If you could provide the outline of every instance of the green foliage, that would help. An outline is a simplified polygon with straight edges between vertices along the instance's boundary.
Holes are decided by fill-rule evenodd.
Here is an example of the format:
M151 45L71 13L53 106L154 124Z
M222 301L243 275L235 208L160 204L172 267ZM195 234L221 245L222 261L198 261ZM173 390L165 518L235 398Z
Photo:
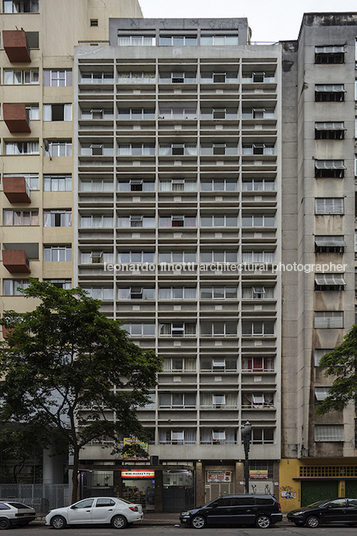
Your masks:
M347 406L348 402L355 399L357 388L357 325L354 325L345 336L343 342L331 352L324 355L321 360L319 367L325 369L325 375L335 377L332 386L326 399L321 402L316 412L321 415L331 411L341 411Z
M33 311L22 313L6 310L0 323L7 330L7 338L0 346L0 363L2 374L0 385L0 397L3 403L0 409L0 422L21 423L30 428L37 426L43 428L43 442L46 443L46 431L50 442L51 430L58 430L78 461L80 448L94 440L112 440L116 452L123 437L135 436L145 441L147 434L137 418L136 410L147 402L149 393L156 386L156 376L161 366L161 361L152 350L144 351L129 341L119 322L109 319L99 311L100 301L90 298L83 289L77 288L70 290L60 289L49 283L32 280L31 285L23 292L26 298L36 298L41 301Z

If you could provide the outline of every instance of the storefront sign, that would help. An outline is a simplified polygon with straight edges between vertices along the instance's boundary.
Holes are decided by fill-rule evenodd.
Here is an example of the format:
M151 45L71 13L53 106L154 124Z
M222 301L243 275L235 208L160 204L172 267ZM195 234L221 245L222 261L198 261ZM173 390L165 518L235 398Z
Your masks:
M252 479L268 479L268 470L250 470L249 473L249 478Z
M224 482L231 482L232 480L232 472L230 471L209 471L211 472L207 472L207 482L213 483Z
M127 461L145 461L149 460L148 454L147 456L143 456L136 455L134 447L132 451L128 448L132 445L136 445L134 446L139 447L143 450L147 452L148 450L148 444L140 441L138 438L124 438L124 447L128 447L127 448L127 450L124 450L123 455L123 459Z
M148 471L142 470L129 470L127 471L121 471L121 477L124 478L154 478L155 476L155 471L151 471L147 470Z

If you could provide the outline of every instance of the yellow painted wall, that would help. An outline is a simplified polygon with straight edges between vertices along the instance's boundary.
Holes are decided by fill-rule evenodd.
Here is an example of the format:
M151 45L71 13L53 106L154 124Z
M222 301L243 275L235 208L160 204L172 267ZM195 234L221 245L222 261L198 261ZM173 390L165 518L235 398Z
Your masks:
M294 480L299 474L299 467L301 464L299 460L295 459L281 459L279 466L280 473L279 478L279 499L283 513L286 513L296 508L300 508L301 496L301 486L300 481ZM282 498L282 493L283 491L291 492L296 495L296 498Z

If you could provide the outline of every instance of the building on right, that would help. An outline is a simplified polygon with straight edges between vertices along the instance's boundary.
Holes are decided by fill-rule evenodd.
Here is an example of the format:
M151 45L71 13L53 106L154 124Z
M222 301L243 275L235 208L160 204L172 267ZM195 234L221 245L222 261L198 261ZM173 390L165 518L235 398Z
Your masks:
M345 334L355 322L355 258L356 106L356 59L357 13L310 13L304 15L298 40L283 42L283 76L282 129L283 149L282 172L283 263L282 270L283 303L282 440L282 458L280 464L280 497L283 511L306 505L323 498L338 496L357 496L356 430L357 426L355 405L351 403L343 413L334 412L323 416L316 415L316 407L326 396L333 379L325 375L318 365L322 355L341 343Z

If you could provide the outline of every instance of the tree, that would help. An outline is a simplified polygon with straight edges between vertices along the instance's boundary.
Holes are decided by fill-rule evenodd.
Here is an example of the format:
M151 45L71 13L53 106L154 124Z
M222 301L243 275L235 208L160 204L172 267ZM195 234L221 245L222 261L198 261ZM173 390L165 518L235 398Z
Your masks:
M347 406L348 402L355 399L357 388L357 325L354 325L345 336L343 342L332 351L324 355L321 360L319 366L325 370L325 376L334 376L334 381L328 395L321 403L316 411L320 415L324 414L330 411L341 411Z
M114 444L113 453L119 451L121 438L135 436L146 442L149 436L138 420L136 410L148 401L148 395L155 386L161 362L152 350L145 351L129 341L127 335L118 322L108 318L100 312L100 301L90 298L82 288L76 288L71 290L59 289L50 283L31 280L31 284L23 293L26 298L38 298L40 302L33 311L22 313L6 310L0 323L5 329L6 337L0 347L0 364L2 375L0 386L0 397L2 404L0 411L0 423L21 423L25 432L33 433L33 429L41 429L45 448L50 443L54 431L60 433L73 455L73 501L78 499L78 479L79 457L81 448L93 440L110 439Z

